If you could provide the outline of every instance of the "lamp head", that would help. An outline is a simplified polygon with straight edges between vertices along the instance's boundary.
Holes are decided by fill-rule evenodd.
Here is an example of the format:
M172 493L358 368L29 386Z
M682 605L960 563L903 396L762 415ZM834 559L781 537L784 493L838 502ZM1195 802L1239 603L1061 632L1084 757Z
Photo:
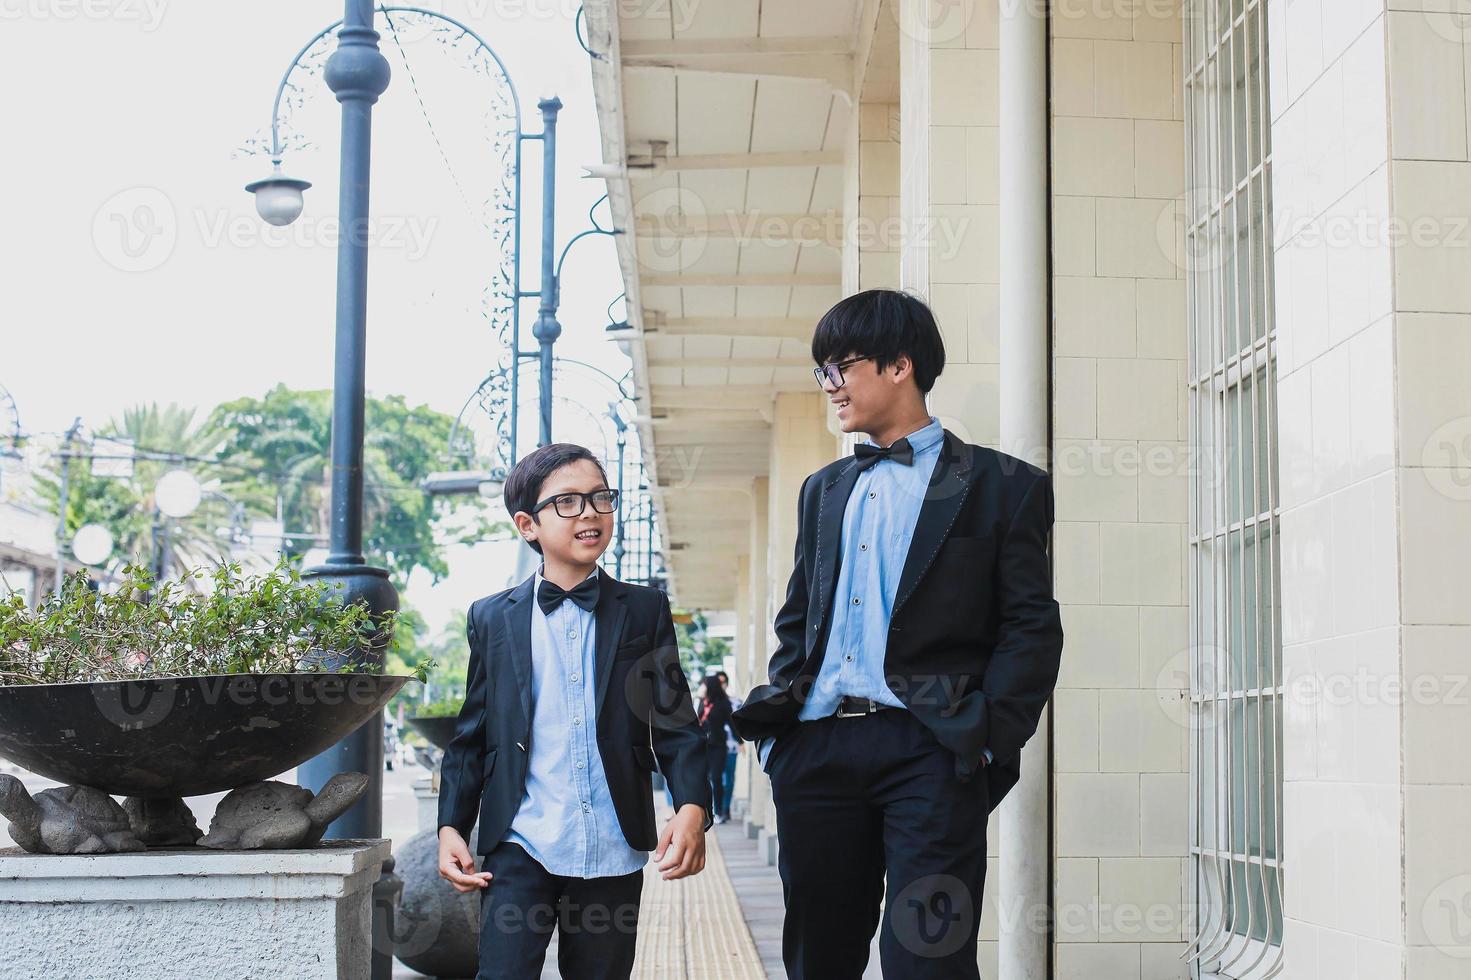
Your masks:
M257 212L267 223L276 226L289 225L300 215L304 207L303 191L311 186L310 182L285 176L281 173L279 161L274 161L272 174L268 177L246 185L245 189L254 195Z

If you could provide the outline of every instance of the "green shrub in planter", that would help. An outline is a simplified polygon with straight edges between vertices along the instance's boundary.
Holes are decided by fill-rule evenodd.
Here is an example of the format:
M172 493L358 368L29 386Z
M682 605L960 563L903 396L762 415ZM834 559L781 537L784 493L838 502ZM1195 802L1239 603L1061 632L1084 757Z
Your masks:
M372 668L350 657L357 649L383 649L394 627L398 611L386 611L376 622L362 603L340 604L331 584L305 581L284 557L268 573L243 576L238 561L189 570L184 578L213 581L212 589L196 593L177 582L156 583L147 567L127 564L117 590L95 593L80 570L67 578L61 592L33 611L17 593L0 602L0 685L109 681L204 675L364 671ZM427 657L412 669L416 680L425 681L435 662Z

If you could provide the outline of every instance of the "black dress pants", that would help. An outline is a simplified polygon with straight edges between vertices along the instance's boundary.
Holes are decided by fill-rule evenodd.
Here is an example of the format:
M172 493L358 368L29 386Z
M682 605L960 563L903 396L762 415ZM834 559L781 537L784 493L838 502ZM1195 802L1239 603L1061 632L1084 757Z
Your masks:
M785 904L782 959L792 980L858 980L865 970L873 931L881 926L879 948L884 977L978 980L977 941L986 864L987 788L983 772L963 783L956 778L954 757L909 710L895 708L853 718L830 717L800 724L778 736L769 752L766 769L772 783Z
M629 874L585 879L552 874L516 843L501 842L484 858L480 870L489 870L493 877L481 894L481 923L477 980L539 980L554 927L558 929L558 966L562 977L572 980L628 980L635 958L637 922L643 875L642 869Z

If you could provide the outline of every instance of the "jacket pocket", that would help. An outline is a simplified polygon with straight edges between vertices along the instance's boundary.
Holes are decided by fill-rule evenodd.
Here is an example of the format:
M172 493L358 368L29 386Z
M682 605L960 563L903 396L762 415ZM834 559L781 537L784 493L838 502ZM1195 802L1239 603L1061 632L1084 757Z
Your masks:
M647 652L650 646L650 638L648 634L641 635L621 642L617 647L615 653L615 658L628 658L641 656Z
M650 746L644 745L634 745L632 748L634 757L640 766L651 773L657 771L657 760L655 754Z

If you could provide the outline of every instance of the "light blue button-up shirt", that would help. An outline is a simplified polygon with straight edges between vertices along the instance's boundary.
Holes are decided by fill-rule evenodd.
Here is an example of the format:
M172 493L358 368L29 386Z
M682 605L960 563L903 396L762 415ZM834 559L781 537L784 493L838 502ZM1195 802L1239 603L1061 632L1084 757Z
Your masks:
M944 429L932 415L926 426L905 436L914 454L910 465L883 458L858 474L845 508L841 532L841 557L824 657L813 687L798 716L804 722L833 714L844 694L898 707L904 706L885 681L884 664L891 615L899 581L922 504L940 452Z
M907 465L883 458L858 474L845 508L841 532L840 561L831 622L821 666L809 696L799 711L799 721L812 721L833 714L843 696L866 698L902 709L904 703L890 690L883 671L891 616L899 582L922 505L940 454L944 432L939 420L931 415L927 425L907 435L914 459ZM763 766L772 741L766 738L758 749Z
M525 795L504 839L518 844L552 874L584 878L627 874L647 864L647 853L630 847L618 822L596 741L595 664L595 616L566 598L547 616L536 599L543 580L541 568L536 571L531 605L532 727Z

